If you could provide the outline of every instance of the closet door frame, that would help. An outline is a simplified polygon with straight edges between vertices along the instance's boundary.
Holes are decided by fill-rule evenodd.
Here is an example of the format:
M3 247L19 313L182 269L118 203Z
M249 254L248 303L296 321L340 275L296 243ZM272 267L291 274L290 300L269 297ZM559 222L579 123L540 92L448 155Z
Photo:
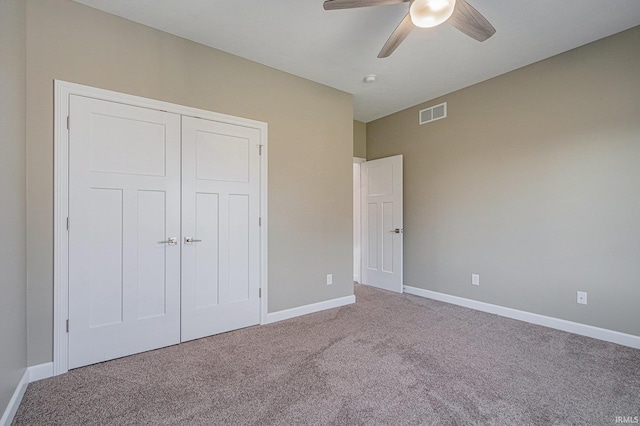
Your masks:
M268 179L268 127L267 123L218 113L102 89L54 79L54 264L53 279L54 283L53 330L53 375L59 375L68 372L68 341L67 324L69 309L69 260L68 253L69 243L67 226L73 226L73 221L69 219L69 127L73 127L73 120L69 118L70 95L76 95L150 109L157 110L257 129L260 134L259 142L261 146L260 167L260 286L262 296L260 302L260 324L267 324L268 288Z

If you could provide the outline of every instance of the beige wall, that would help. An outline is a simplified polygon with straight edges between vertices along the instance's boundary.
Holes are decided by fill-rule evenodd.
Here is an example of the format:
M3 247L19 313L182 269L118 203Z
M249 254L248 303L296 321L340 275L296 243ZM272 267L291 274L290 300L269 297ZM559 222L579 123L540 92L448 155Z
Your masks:
M366 124L360 121L354 120L353 123L353 157L366 158Z
M367 158L372 159L404 153L405 235L405 284L430 290L628 333L640 335L640 27L627 31L367 124ZM448 118L419 127L418 110L444 101L448 102ZM576 290L588 291L588 306L576 304ZM480 286L471 286L471 273L480 273Z
M107 14L67 0L28 0L27 5L27 118L28 176L29 364L34 365L52 360L52 283L53 117L53 80L58 79L267 122L269 126L269 312L276 311L353 294L351 261L352 257L352 224L351 197L353 124L351 95ZM333 273L333 286L326 286L327 273Z
M0 247L0 416L1 418L27 366L26 281L26 219L25 139L25 7L23 0L0 0L0 7L0 165L0 233L2 240Z

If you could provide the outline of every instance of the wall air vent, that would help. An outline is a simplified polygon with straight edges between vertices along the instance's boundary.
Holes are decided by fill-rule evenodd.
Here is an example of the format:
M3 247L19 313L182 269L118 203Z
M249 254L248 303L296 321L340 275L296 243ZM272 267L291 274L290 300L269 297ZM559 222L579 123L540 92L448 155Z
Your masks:
M437 120L442 119L447 117L447 104L446 102L433 106L432 107L420 110L419 115L419 123L420 125L428 123Z

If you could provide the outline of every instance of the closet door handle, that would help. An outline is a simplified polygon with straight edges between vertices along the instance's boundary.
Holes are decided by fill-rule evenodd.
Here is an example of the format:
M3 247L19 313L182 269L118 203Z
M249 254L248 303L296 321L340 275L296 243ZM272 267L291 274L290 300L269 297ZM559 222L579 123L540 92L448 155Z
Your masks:
M178 238L176 237L169 237L167 240L158 242L161 244L176 245L177 245L178 241Z
M196 242L200 242L203 240L199 239L195 239L192 237L185 237L185 244L188 244Z

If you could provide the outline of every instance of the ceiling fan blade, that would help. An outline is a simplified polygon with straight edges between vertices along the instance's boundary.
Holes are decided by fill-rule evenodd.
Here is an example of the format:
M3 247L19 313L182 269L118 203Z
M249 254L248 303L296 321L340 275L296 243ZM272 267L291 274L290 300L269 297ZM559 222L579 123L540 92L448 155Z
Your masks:
M412 23L410 15L408 13L405 17L396 28L387 41L380 52L377 57L380 58L385 58L391 55L395 50L406 38L413 29L415 25Z
M465 34L481 42L485 41L493 35L496 31L494 27L474 8L465 1L467 0L456 0L456 4L453 15L446 21Z
M410 0L328 0L324 2L323 6L325 10L335 10L353 8L391 4L403 3Z

